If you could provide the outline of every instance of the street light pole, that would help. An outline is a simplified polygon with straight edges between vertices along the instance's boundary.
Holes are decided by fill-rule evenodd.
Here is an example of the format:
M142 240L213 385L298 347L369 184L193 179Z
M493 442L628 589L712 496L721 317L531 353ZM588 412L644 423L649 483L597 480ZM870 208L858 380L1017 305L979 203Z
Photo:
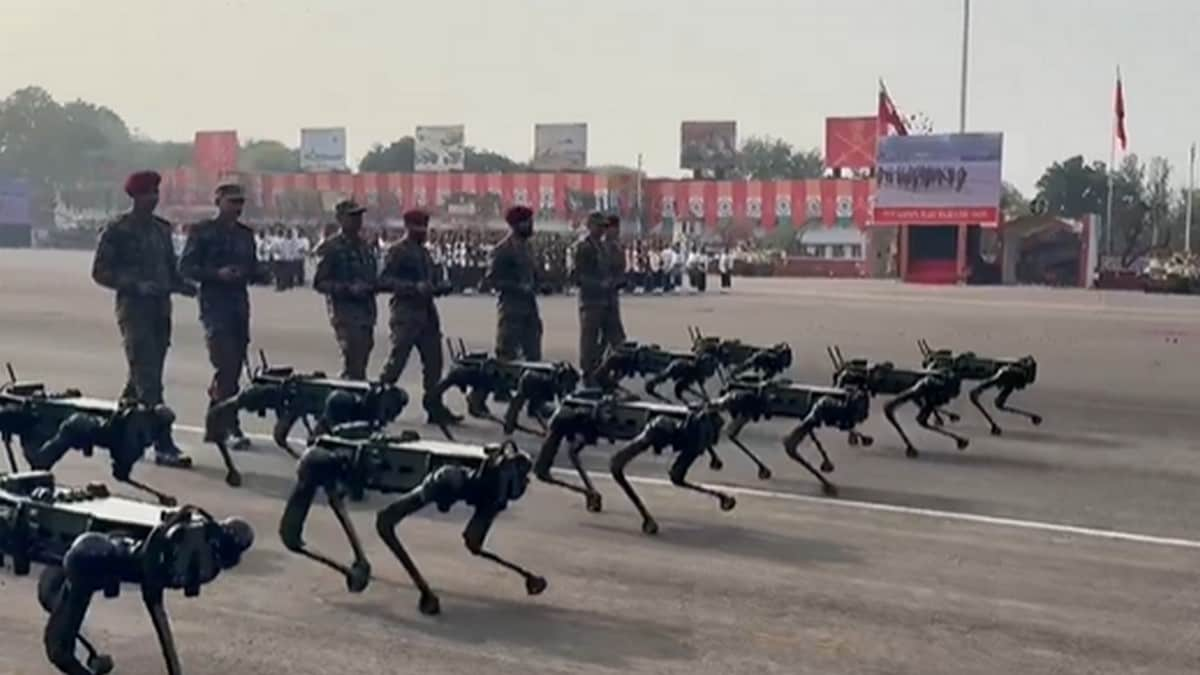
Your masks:
M1193 204L1195 189L1195 166L1197 147L1195 141L1190 145L1189 160L1189 176L1187 193L1185 198L1186 202L1185 231L1184 237L1185 243L1185 251L1189 256L1192 252L1191 241L1191 234L1193 214Z
M960 133L965 133L966 127L967 88L968 70L969 31L970 21L970 0L964 0L963 7L963 18L962 41L960 96L960 116L959 123Z

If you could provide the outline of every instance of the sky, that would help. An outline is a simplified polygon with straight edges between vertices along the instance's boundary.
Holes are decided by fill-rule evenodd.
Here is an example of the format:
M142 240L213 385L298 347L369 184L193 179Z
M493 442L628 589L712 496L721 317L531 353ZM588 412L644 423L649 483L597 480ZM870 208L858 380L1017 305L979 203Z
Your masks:
M634 164L640 152L651 175L677 176L681 120L737 119L739 137L770 134L802 147L823 147L824 117L874 114L880 77L903 112L924 113L940 133L958 131L963 0L433 0L0 0L0 96L27 85L42 85L60 102L80 98L111 107L135 130L158 140L189 140L197 129L237 129L241 138L274 138L298 146L301 127L345 126L353 163L373 144L412 134L417 124L466 124L466 143L526 160L532 153L534 123L588 122L590 164ZM1186 182L1189 142L1200 137L1200 1L1191 0L974 0L971 4L967 129L1004 132L1004 177L1028 194L1046 165L1076 154L1107 161L1110 149L1115 71L1121 65L1131 152L1171 159L1179 186Z

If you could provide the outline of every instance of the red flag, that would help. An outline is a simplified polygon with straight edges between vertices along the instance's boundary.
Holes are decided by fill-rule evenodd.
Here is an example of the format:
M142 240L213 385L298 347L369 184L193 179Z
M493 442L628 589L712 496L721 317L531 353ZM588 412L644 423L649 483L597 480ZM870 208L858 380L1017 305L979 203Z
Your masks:
M1122 85L1119 72L1118 71L1116 85L1114 109L1115 119L1115 130L1116 138L1119 140L1122 151L1125 151L1127 146L1127 136L1125 126L1125 109Z
M897 134L903 136L908 135L908 130L887 92L881 79L878 104L878 114L879 136L887 136L889 127L894 130Z

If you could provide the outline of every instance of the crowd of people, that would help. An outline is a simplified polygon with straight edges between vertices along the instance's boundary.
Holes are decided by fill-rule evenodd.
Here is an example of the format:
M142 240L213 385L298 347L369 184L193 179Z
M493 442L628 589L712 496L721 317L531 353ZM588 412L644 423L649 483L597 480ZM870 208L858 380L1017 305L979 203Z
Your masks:
M627 236L622 239L626 273L624 292L635 294L657 294L681 292L706 292L710 274L719 275L721 289L731 288L734 265L740 250L672 240L657 236ZM458 294L489 293L485 275L491 253L507 232L496 229L431 229L426 246L436 267L436 276ZM281 291L306 285L321 245L338 231L336 225L329 225L320 231L278 224L255 229L258 260L266 262L276 289ZM537 264L539 291L543 294L574 293L571 250L579 238L577 234L560 232L534 232L529 243ZM388 246L403 233L384 228L369 235L380 263ZM176 254L181 256L189 227L180 225L173 234Z

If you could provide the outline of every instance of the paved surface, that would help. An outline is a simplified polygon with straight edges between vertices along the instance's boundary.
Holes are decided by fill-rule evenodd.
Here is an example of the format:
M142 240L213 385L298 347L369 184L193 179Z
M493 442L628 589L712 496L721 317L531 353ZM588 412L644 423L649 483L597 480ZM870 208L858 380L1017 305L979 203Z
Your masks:
M1200 303L1188 298L1040 289L922 288L876 282L736 280L732 295L676 298L629 298L622 305L628 332L636 339L686 347L686 325L765 344L786 338L796 354L795 380L829 381L825 344L837 343L846 352L910 365L918 361L915 340L996 355L1037 355L1040 382L1014 399L1046 416L1043 427L1004 417L1005 437L990 438L975 411L958 403L972 447L960 453L937 436L913 432L925 454L910 461L879 413L866 426L878 440L873 448L848 448L840 434L822 436L837 465L840 499L822 499L814 483L777 448L784 425L760 425L744 435L776 471L765 483L736 452L725 448L726 470L716 474L699 465L695 477L737 490L738 508L723 514L710 499L662 486L663 460L639 459L640 488L663 527L657 539L640 535L636 515L611 482L601 481L606 513L587 514L573 496L540 484L498 521L489 544L548 577L551 589L537 598L526 597L519 580L464 552L459 534L467 512L422 514L401 533L442 596L443 616L421 617L411 584L373 535L374 498L356 512L378 578L363 595L346 594L340 578L283 551L274 532L293 466L266 443L238 456L248 482L238 491L223 486L218 457L196 435L210 373L192 300L177 300L174 344L168 362L168 399L180 415L179 439L200 462L192 473L140 466L142 478L220 513L243 515L254 524L259 538L244 564L191 600L168 598L187 673L605 673L610 672L725 673L1193 673L1200 669L1200 448L1195 387L1200 377ZM108 295L89 284L87 253L0 251L0 354L28 378L101 396L116 395L125 377ZM254 342L280 364L336 370L336 351L320 299L304 289L281 294L266 290L254 294ZM39 650L43 616L34 599L32 579L0 574L0 673L50 673ZM89 631L117 660L120 673L161 673L155 640L134 591L93 605ZM449 298L441 303L445 330L481 348L489 346L494 312L490 298ZM578 327L572 298L543 300L547 356L574 359ZM306 538L345 559L350 555L328 510L316 509ZM59 472L63 480L106 478L103 461L71 457ZM493 431L475 422L460 436L483 440ZM378 372L385 350L377 346L371 372ZM596 468L611 449L590 450ZM404 382L415 386L415 359Z

